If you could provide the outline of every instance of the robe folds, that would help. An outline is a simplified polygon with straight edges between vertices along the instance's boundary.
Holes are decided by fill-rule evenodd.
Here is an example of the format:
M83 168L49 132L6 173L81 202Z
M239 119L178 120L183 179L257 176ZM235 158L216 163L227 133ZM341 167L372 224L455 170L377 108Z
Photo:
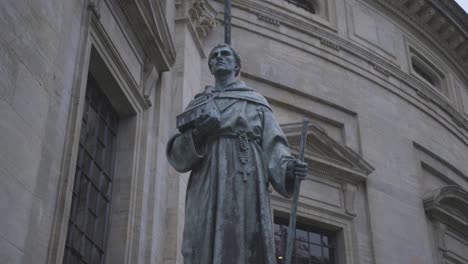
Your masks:
M169 141L167 147L167 156L171 165L179 172L191 171L186 194L185 222L182 249L185 264L275 264L273 227L268 188L268 183L283 196L291 197L294 187L294 180L286 178L287 164L294 159L290 153L287 141L272 112L270 107L264 97L245 86L244 82L235 82L220 90L209 87L206 92L211 92L220 111L221 127L203 147L196 148L191 130L175 134Z

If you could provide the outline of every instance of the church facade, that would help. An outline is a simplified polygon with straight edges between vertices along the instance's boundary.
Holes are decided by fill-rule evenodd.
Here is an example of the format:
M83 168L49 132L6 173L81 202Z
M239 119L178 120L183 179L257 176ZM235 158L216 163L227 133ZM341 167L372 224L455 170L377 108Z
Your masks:
M241 80L267 98L294 152L298 154L302 118L311 119L305 155L310 173L303 182L299 200L294 263L363 264L425 263L468 264L468 15L452 0L232 0L232 45L239 51L242 61ZM223 0L48 0L39 1L9 0L0 4L0 81L0 203L3 213L0 219L0 263L130 263L182 264L181 248L188 173L180 174L171 167L166 158L166 144L176 128L176 119L193 97L214 81L207 67L207 56L212 47L223 41ZM290 202L270 189L277 262L283 264Z

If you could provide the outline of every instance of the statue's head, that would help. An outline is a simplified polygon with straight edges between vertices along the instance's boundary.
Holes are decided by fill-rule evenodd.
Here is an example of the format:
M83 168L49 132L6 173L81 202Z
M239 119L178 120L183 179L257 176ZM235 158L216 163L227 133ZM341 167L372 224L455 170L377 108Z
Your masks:
M239 55L237 51L228 44L217 44L212 50L209 55L208 60L208 65L211 73L216 76L217 74L230 71L235 73L235 77L239 75L241 67L241 60Z

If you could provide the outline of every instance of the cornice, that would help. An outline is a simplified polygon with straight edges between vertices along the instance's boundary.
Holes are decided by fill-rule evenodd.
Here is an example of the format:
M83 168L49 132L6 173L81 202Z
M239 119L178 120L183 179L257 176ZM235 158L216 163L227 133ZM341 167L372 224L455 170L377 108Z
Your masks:
M418 31L442 51L441 52L446 54L459 65L461 71L467 76L468 60L468 16L462 14L463 10L461 10L452 0L366 0L369 2L373 2L377 3L398 18L409 24Z
M320 41L321 44L325 46L329 47L337 51L339 51L341 48L341 46L325 38L322 38Z
M423 105L436 112L440 109L449 119L442 117L441 113L437 114L440 119L452 121L455 128L452 132L466 144L468 144L466 137L458 135L459 128L468 132L468 120L455 107L455 103L449 101L432 88L405 72L396 64L354 43L343 38L313 22L305 22L287 14L270 8L262 2L256 2L249 0L233 0L233 6L251 13L268 17L280 23L276 28L267 28L277 33L282 34L280 28L286 26L294 29L307 35L317 38L322 46L326 46L330 53L334 53L339 58L343 58L341 53L345 52L357 57L368 63L379 74L373 73L380 76L389 83L389 77L393 77L402 82L398 89L408 96L415 99ZM468 81L468 72L463 69L461 65L455 63L455 67L457 67L464 76ZM297 39L300 42L317 47L314 43L307 42ZM367 0L378 5L378 0ZM448 53L447 49L441 49L442 54ZM244 21L242 17L236 17L234 12L234 18ZM255 24L265 28L265 26L260 23ZM394 8L395 6L389 4L389 8ZM245 29L253 30L251 27ZM248 23L253 23L249 19ZM235 25L235 20L232 25Z
M424 199L424 207L427 214L432 218L437 220L466 235L468 235L468 192L460 187L455 185L449 185L436 190Z
M346 182L365 182L368 176L374 169L371 165L364 160L360 155L341 143L340 143L329 137L325 130L315 123L311 122L307 133L308 137L305 153L305 160L308 164L311 171L318 175L337 178ZM292 150L297 151L299 147L301 126L301 123L294 123L281 126L287 137Z
M410 87L415 92L415 94L428 103L435 104L455 122L459 126L468 131L468 120L455 108L454 104L439 94L434 89L423 83L416 78L401 70L398 66L374 53L365 49L322 28L312 23L306 23L300 20L264 6L258 3L254 3L248 0L237 0L233 2L233 6L255 13L264 15L280 22L280 26L288 26L293 28L308 35L314 36L320 40L321 45L328 47L336 52L345 51L364 60L386 78L391 77L395 77ZM463 71L468 79L468 72ZM375 2L380 0L371 0Z
M305 147L305 153L304 160L308 165L309 171L311 175L328 179L340 184L343 192L344 203L343 206L345 215L352 217L356 216L356 194L358 189L358 185L367 181L368 176L374 169L371 165L364 160L361 156L343 144L336 141L327 135L325 130L315 123L311 121L307 133L307 143ZM298 152L301 139L301 135L302 123L294 123L281 126L288 139L293 154Z
M132 93L131 93L138 102L143 109L147 109L151 106L149 101L145 99L144 95L141 91L139 85L133 76L123 60L120 53L113 44L113 40L109 36L106 31L103 25L99 22L100 16L99 10L97 7L95 11L89 10L94 14L91 16L90 23L96 35L101 40L100 44L106 52L109 59L109 62L114 63L114 67L121 73L122 79L128 86L131 89ZM98 68L102 68L102 65L94 65ZM94 71L91 68L92 65L90 65L90 71ZM116 8L113 5L112 8Z
M175 57L176 55L175 48L166 18L163 5L161 1L140 0L115 0L117 4L126 18L132 30L142 46L145 53L157 67L159 71L168 71L175 62Z
M269 16L262 14L258 13L257 16L258 19L262 21L264 21L268 23L276 26L280 26L281 22L280 21L273 18Z
M468 33L468 16L466 12L453 0L432 0L432 3L437 7L442 10L444 10L448 13L452 15L452 19L453 19L462 26L466 33L467 31Z
M273 20L278 21L281 26L284 25L293 28L298 31L318 38L321 44L337 51L341 50L345 50L357 56L366 60L380 65L383 67L399 70L398 66L392 62L355 44L352 42L342 38L334 32L327 29L317 22L312 20L306 22L291 15L286 12L279 11L268 7L268 3L259 2L250 0L234 0L232 4L235 7L260 15L268 17Z

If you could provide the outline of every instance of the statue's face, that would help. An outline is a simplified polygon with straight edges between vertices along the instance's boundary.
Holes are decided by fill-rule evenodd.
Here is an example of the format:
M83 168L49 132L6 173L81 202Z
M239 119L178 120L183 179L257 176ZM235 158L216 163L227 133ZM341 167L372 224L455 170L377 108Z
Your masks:
M216 75L230 72L234 72L238 67L237 62L236 64L235 58L232 51L227 47L219 47L221 48L217 48L211 53L211 57L209 59L209 63L211 72L216 76Z

